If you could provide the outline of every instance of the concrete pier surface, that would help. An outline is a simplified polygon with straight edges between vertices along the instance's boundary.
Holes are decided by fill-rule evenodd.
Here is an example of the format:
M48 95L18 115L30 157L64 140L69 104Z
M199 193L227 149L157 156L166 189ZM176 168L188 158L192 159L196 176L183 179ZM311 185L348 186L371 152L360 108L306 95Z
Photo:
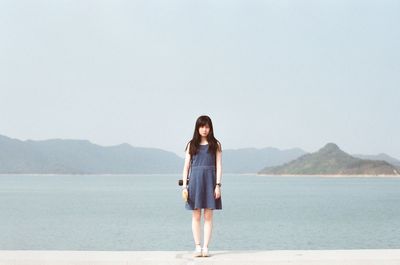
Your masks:
M250 251L248 250L238 251L232 250L220 251L213 251L209 249L210 257L193 257L192 251L69 251L47 250L43 251L39 250L0 250L0 265L140 265L156 264L161 265L165 264L172 265L195 264L254 265L320 265L400 265L400 249L370 249L348 250L259 250Z

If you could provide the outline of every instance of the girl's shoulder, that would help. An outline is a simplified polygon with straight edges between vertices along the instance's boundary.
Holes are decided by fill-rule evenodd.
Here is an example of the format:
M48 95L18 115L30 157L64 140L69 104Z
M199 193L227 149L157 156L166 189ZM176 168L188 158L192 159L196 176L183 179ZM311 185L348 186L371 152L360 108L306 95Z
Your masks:
M218 153L218 151L221 152L222 152L222 146L220 142L218 140L217 143L217 147L218 145L217 151Z
M188 155L190 152L190 147L191 141L189 141L186 146L185 151Z

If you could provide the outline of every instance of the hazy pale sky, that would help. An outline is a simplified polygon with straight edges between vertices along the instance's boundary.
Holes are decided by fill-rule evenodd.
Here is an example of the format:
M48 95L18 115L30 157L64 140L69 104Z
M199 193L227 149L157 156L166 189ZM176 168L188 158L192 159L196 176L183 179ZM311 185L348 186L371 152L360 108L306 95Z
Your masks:
M328 142L334 142L346 152L369 154L386 153L400 159L400 103L400 1L298 1L204 0L132 1L102 0L38 1L0 0L0 134L23 140L29 139L40 140L53 138L72 139L87 139L94 143L107 146L125 142L134 146L163 148L183 156L185 144L192 137L195 121L199 115L209 115L213 121L216 137L221 141L223 148L264 147L290 148L299 147L312 153Z

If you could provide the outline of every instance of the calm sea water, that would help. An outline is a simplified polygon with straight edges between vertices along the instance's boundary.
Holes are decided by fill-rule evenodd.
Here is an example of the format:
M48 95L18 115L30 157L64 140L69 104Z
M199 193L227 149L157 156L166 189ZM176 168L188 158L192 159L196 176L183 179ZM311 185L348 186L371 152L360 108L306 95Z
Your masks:
M181 196L181 188L176 184L181 175L0 175L0 249L7 250L191 250L194 246L191 228L191 211L185 209ZM209 247L215 250L327 249L400 248L400 178L372 178L276 177L224 174L222 178L222 210L214 211L213 233Z

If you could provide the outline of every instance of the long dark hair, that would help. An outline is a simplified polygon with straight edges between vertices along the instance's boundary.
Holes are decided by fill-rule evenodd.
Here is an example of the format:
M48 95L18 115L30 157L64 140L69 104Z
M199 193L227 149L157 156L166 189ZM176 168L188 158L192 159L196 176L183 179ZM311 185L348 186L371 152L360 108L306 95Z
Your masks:
M201 139L201 135L199 133L199 127L207 125L211 128L207 137L208 145L209 145L208 152L213 152L214 154L216 153L218 149L220 150L222 149L222 146L220 149L219 148L218 143L221 145L219 141L214 137L213 127L212 122L209 116L203 115L199 117L198 117L196 121L193 137L187 144L185 150L186 151L188 147L189 143L190 143L190 147L189 152L191 156L191 157L196 154L200 144Z

